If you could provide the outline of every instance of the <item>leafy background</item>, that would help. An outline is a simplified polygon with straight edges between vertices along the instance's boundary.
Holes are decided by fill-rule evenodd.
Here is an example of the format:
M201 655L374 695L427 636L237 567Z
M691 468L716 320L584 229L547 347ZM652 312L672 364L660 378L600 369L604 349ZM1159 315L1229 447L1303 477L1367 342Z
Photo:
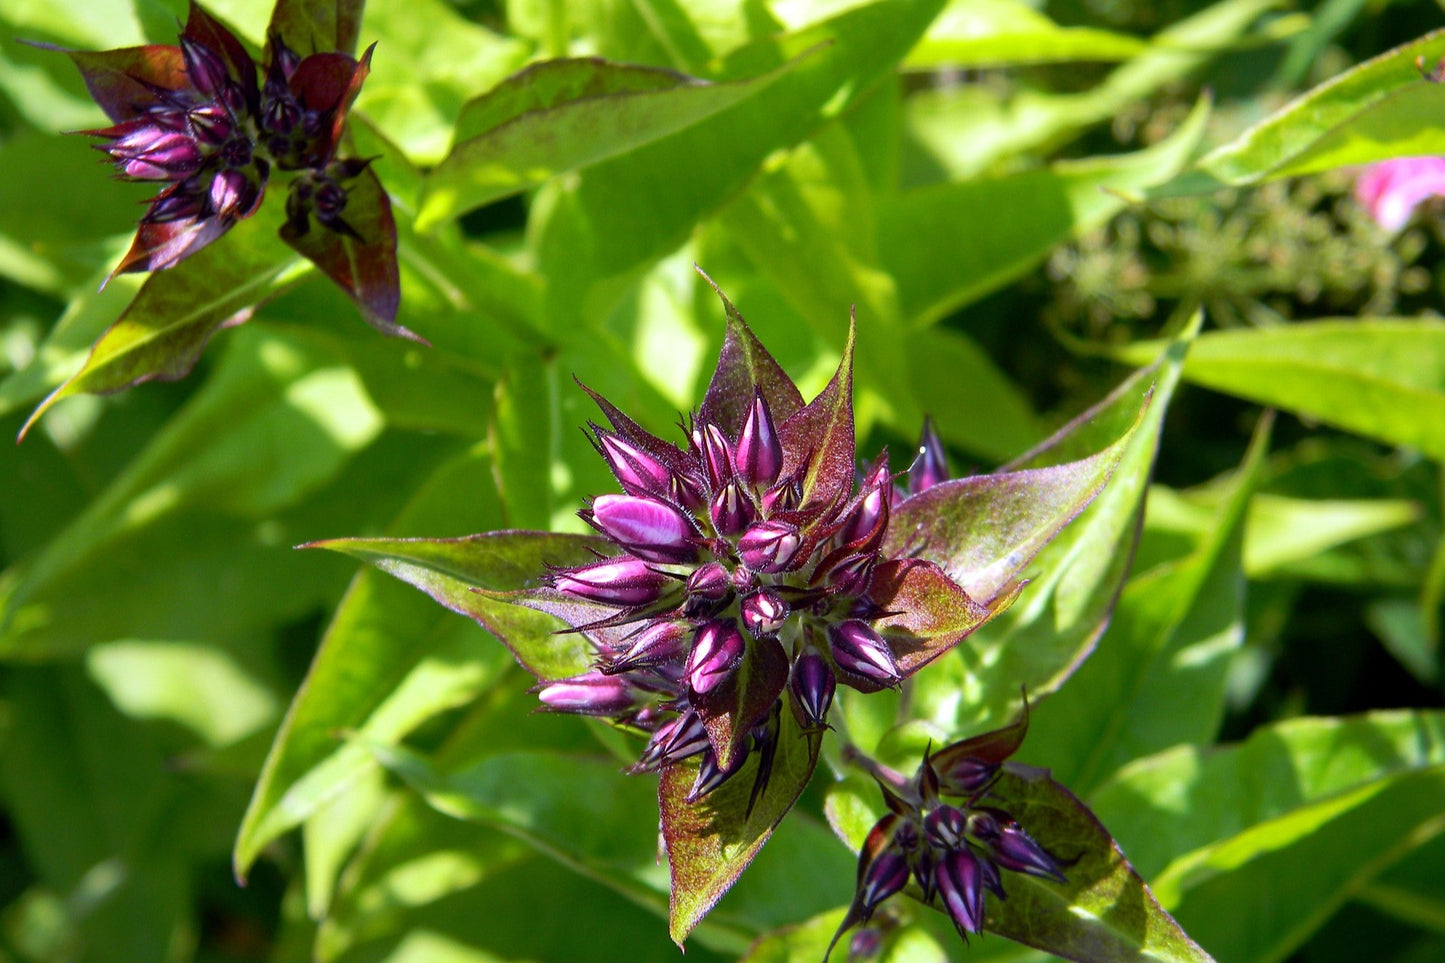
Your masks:
M384 339L275 237L276 204L174 272L96 287L124 248L145 191L111 182L75 130L102 121L66 58L15 43L17 37L90 50L173 39L185 5L172 0L0 0L0 426L15 435L44 396L85 369L18 447L0 446L0 960L675 960L665 929L666 873L654 860L653 785L618 773L632 747L601 726L531 713L530 678L478 627L352 560L289 546L339 535L455 535L508 526L577 528L581 498L613 487L578 428L592 413L575 375L661 434L698 399L723 333L721 307L690 266L702 263L809 395L830 375L857 305L860 450L906 452L930 412L961 473L1013 460L1128 378L1155 381L1155 400L1107 493L1036 562L1035 582L1011 614L917 677L905 700L885 694L840 705L852 737L888 761L1010 719L1022 681L1038 701L1022 761L1047 768L1093 806L1166 907L1221 961L1438 960L1445 949L1445 749L1439 646L1444 572L1445 338L1439 209L1388 236L1350 198L1351 166L1402 153L1445 153L1441 89L1418 75L1445 52L1439 5L1333 0L1291 8L1273 2L588 0L583 3L371 0L361 34L378 48L350 127L397 209L405 324L434 347ZM689 942L689 959L818 960L851 894L854 860L827 825L855 838L878 803L834 758L744 878ZM97 398L78 389L123 386L132 368L87 360L88 347L132 303L124 360L161 366L160 343L191 343L258 302L252 320L216 335L190 377ZM992 936L964 950L942 917L896 900L884 959L1034 959L1037 954ZM259 49L269 3L219 0L209 8ZM520 69L560 57L594 55L713 82L586 63ZM1104 401L1095 441L1138 410Z

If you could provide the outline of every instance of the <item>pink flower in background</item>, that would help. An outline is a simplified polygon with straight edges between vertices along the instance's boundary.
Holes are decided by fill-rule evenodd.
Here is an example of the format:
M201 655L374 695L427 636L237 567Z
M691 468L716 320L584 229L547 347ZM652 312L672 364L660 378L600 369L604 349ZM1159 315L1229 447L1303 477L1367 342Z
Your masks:
M1418 205L1432 197L1445 197L1445 157L1435 156L1392 158L1367 167L1356 181L1355 196L1382 227L1393 232L1403 228Z

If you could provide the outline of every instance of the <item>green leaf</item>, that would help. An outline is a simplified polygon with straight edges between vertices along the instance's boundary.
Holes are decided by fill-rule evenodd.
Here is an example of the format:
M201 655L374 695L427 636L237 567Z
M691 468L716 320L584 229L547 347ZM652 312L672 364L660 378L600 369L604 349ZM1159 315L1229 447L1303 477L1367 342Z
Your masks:
M298 259L272 236L279 224L274 203L230 231L223 241L210 246L171 269L152 274L128 308L94 345L84 367L48 396L33 413L22 430L22 436L54 402L74 394L114 392L151 379L175 380L188 374L210 337L221 327L245 322L259 304L278 293L293 278Z
M754 95L778 79L789 68L783 67L747 80L711 83L664 70L589 59L543 61L530 67L465 106L457 123L456 144L428 178L416 227L424 232L440 221L541 183L552 176L623 154L699 122Z
M956 0L947 7L904 61L905 70L931 70L943 67L984 67L1077 61L1096 63L1129 59L1150 50L1147 42L1135 37L1111 31L1086 27L1061 27L1033 7L1017 0Z
M1414 448L1436 460L1445 460L1445 324L1433 320L1379 319L1306 321L1271 328L1209 332L1200 337L1191 351L1184 375L1187 380L1391 444ZM1153 350L1137 343L1118 354L1132 360Z
M987 601L997 596L1024 571L1036 554L1098 495L1121 460L1131 438L1143 422L1148 403L1147 393L1133 423L1111 445L1085 459L1047 467L951 480L932 487L902 502L894 511L882 549L885 555L911 554L937 564L973 598Z
M302 56L320 52L338 52L354 57L357 47L364 0L276 0L267 33L279 35L288 47Z
M1096 794L1096 811L1119 829L1126 845L1154 877L1155 892L1205 946L1225 960L1282 961L1343 902L1396 860L1445 830L1438 803L1445 785L1445 723L1439 713L1389 712L1348 719L1296 719L1260 730L1243 744L1207 753L1193 747L1180 747L1131 765ZM1284 891L1275 884L1285 877L1294 882Z
M558 372L555 365L533 355L513 357L496 389L496 405L489 432L506 526L518 528L547 528L552 519L552 490L551 473L555 451L552 434L555 417Z
M1066 883L1009 873L1004 880L1007 900L988 899L985 921L986 930L1081 963L1112 961L1157 960L1199 963L1212 960L1163 909L1100 821L1071 793L1043 772L1009 764L989 794L1047 851L1069 860Z
M1072 683L1036 708L1029 757L1047 762L1066 783L1086 792L1126 761L1181 742L1204 743L1214 736L1223 714L1224 688L1228 657L1243 641L1244 580L1241 560L1245 509L1260 478L1271 420L1264 418L1205 539L1191 555L1177 565L1158 568L1132 580L1125 588L1111 624L1091 658L1077 672Z
M1445 33L1437 31L1357 66L1308 92L1201 159L1178 183L1165 186L1162 193L1208 190L1225 185L1236 186L1404 155L1445 153L1445 140L1432 121L1445 107L1445 88L1422 78L1417 59L1432 65L1445 53Z
M819 25L794 34L757 41L727 59L721 79L759 76L826 44L758 94L685 129L636 150L582 170L575 181L549 183L538 200L546 214L533 225L528 237L541 271L556 282L548 286L546 314L553 329L571 320L596 283L628 273L677 248L699 220L741 191L771 152L801 142L827 119L842 112L897 63L938 10L941 0L891 0L854 7Z
M1209 111L1208 101L1201 101L1185 122L1164 141L1134 154L1059 163L1048 169L922 187L879 200L877 238L882 268L895 279L905 321L918 325L929 324L1021 275L1039 262L1064 238L1103 223L1127 205L1125 198L1174 175L1189 158L1202 135Z
M237 839L234 858L238 873L244 874L267 843L309 818L377 765L361 747L339 742L336 732L350 729L382 741L399 738L436 713L468 701L505 669L506 657L469 623L453 617L430 600L378 573L364 572L356 577L331 619L307 678L292 704L268 756ZM475 493L488 483L489 461L466 455L439 470L419 489L395 526L406 531L474 522L483 526L496 520L495 506ZM474 518L455 516L458 504L473 506Z
M764 786L755 789L762 754L754 751L735 775L694 804L685 800L697 777L698 767L694 761L665 768L657 793L671 874L670 935L679 946L749 865L808 783L816 766L820 739L799 729L790 711L780 712L777 745Z

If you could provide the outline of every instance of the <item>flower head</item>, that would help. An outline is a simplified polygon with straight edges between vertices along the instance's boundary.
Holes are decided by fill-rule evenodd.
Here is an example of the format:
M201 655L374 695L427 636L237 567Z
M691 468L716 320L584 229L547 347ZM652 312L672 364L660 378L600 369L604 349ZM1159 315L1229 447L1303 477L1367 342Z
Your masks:
M833 941L854 925L867 922L884 899L904 889L912 879L924 901L939 904L964 939L982 930L985 920L985 892L1006 899L1003 870L1065 882L1059 859L1039 845L1007 811L992 804L988 793L1005 760L1017 750L1027 730L1027 704L1022 715L1011 725L925 754L918 771L910 780L875 764L874 773L890 811L871 829L860 852L855 897Z
M907 478L894 478L885 453L860 472L855 465L851 403L851 339L836 376L819 397L806 405L794 384L737 318L706 397L684 426L681 445L655 437L594 393L608 426L592 425L592 439L623 492L599 495L579 514L615 548L596 561L553 569L547 579L557 605L585 603L592 618L573 627L588 635L597 651L594 675L554 682L542 691L550 709L611 717L651 735L635 771L655 770L696 755L701 768L691 796L699 798L737 772L743 759L772 745L784 709L805 732L824 730L837 684L868 692L895 686L1006 605L1012 594L987 605L975 601L934 564L883 550L893 505L947 479L941 443L929 428ZM652 699L625 700L618 685L601 685L597 679L624 680Z
M395 271L394 226L385 194L356 179L369 174L367 161L337 156L347 112L369 70L370 48L359 60L341 52L317 52L303 57L289 47L278 29L270 32L267 59L259 67L231 31L193 2L176 46L153 45L100 52L68 52L112 126L84 132L100 140L96 148L109 156L121 178L163 185L142 217L133 244L112 274L164 270L206 247L259 208L275 172L297 172L289 187L284 238L356 296L369 320L392 333L405 333L390 322L396 311L389 292L370 293L358 279L340 273L336 249L341 237L391 251L373 271L388 290ZM299 243L313 219L339 240ZM370 210L346 209L359 187Z

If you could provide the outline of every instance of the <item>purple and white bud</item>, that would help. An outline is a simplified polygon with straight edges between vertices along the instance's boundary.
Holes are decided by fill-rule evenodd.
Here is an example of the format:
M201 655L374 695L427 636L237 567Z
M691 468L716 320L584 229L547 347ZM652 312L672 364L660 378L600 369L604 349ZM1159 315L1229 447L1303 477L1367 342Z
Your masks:
M925 418L919 442L917 456L908 473L907 487L910 495L916 494L934 486L949 478L946 454L943 444L933 427L930 419Z
M755 517L755 512L750 500L743 490L737 479L732 479L716 491L709 506L709 511L715 529L720 536L733 536L745 530Z
M991 857L1002 868L1034 876L1051 878L1059 882L1066 882L1065 877L1054 858L1013 821L1000 825L998 835L990 844Z
M758 488L770 486L777 478L782 466L783 450L768 406L760 391L756 392L754 400L742 427L734 455L734 466L738 475L749 485Z
M646 497L629 495L602 495L595 499L591 508L591 520L601 532L638 557L652 561L670 563L688 562L696 558L697 550L692 541L695 532L691 521L671 505Z
M598 672L591 673L546 683L535 690L545 709L552 711L597 716L616 717L634 709L638 706L637 691L623 679Z
M947 852L936 869L936 885L946 910L961 935L981 932L984 913L984 875L978 858L966 847Z
M726 567L718 561L709 561L696 569L686 582L686 590L689 597L701 599L710 602L716 602L724 600L732 590L731 576Z
M769 590L763 590L747 596L741 604L741 616L744 625L756 639L776 634L785 623L790 611L789 607L778 594Z
M733 765L725 771L718 764L714 752L710 749L703 755L699 768L699 772L693 786L684 801L691 804L696 802L721 785L742 767L749 752L744 748L734 754Z
M192 86L206 97L215 97L230 80L225 63L217 53L207 46L183 36L179 40L185 72Z
M710 745L706 729L696 712L689 710L658 727L642 756L631 771L637 773L654 770L660 766L670 764L708 749Z
M960 845L967 827L967 816L960 810L950 805L943 805L929 813L924 820L924 828L925 836L931 844L942 849L952 849Z
M802 538L796 526L784 521L767 521L751 525L738 541L738 551L743 564L752 571L769 574L785 571L794 559L802 545Z
M802 716L802 722L805 728L814 729L825 726L836 688L836 682L832 668L816 648L809 646L796 660L792 667L789 684L794 703Z
M890 483L886 463L872 473L863 483L864 494L845 522L838 539L840 545L853 545L881 533L881 529L887 524Z
M960 757L950 760L946 766L938 770L940 786L943 792L955 796L972 796L983 790L995 777L999 769L999 764L972 757Z
M219 146L229 139L234 129L233 121L223 107L215 103L210 103L191 110L188 115L191 128L201 140L213 147Z
M763 512L766 516L770 516L778 512L789 511L797 508L801 502L801 488L795 479L789 479L777 484L762 495L761 502Z
M589 601L620 606L641 606L657 601L671 580L664 574L655 571L642 560L628 556L603 560L577 568L559 572L553 575L553 586L560 592Z
M104 148L118 163L123 175L138 180L181 180L189 176L200 167L202 156L198 146L190 135L153 127L143 127L112 142Z
M835 664L842 672L857 676L884 687L897 685L901 680L895 660L885 640L864 621L853 619L829 626L828 635Z
M937 881L937 868L939 861L937 852L930 847L925 846L913 853L911 863L914 875L920 887L922 898L925 903L931 902L936 891Z
M199 218L204 215L206 207L204 195L185 189L187 185L177 185L178 189L161 195L153 201L143 220L150 223L164 223L174 221Z
M241 170L229 169L220 171L213 177L208 192L211 209L216 216L233 216L239 211L249 208L257 190L247 176Z
M662 621L654 621L637 634L626 650L599 667L604 674L613 675L639 668L649 667L678 659L683 654L689 633L685 623Z
M822 578L831 593L847 596L861 596L865 594L871 582L873 570L878 558L876 550L850 555L829 564L826 570L815 572L813 578L815 582Z
M734 620L726 619L707 622L695 633L686 673L690 688L696 695L704 695L712 691L729 679L736 671L746 649L746 643Z
M701 450L702 462L706 472L710 490L715 492L732 478L732 451L724 435L716 425L708 424L694 430L694 440Z
M671 471L658 459L617 436L598 429L596 435L601 452L619 483L629 494L643 496L664 497L668 495L673 476Z
M903 853L890 847L884 849L873 858L859 878L856 900L865 920L871 916L875 908L885 899L903 889L910 876L908 861Z

